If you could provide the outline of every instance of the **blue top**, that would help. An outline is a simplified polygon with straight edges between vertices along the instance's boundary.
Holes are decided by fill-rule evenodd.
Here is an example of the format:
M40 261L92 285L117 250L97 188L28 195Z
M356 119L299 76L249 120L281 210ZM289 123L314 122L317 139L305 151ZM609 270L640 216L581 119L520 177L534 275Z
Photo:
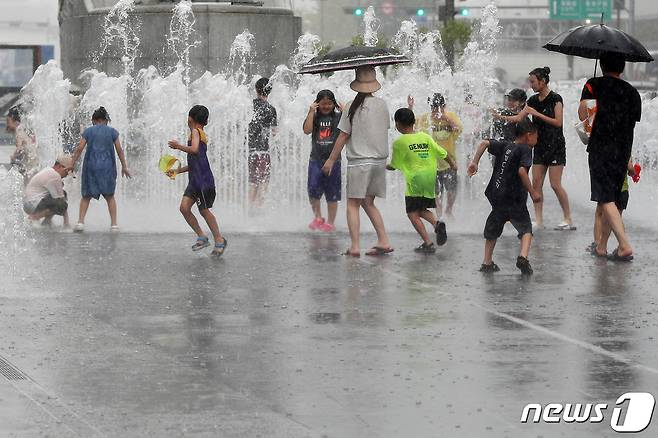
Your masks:
M200 137L198 151L196 154L188 153L187 157L189 177L189 186L194 190L200 192L215 187L214 179L207 155L207 136L203 130L197 129ZM186 145L191 146L191 134Z
M82 186L81 191L83 197L92 197L97 199L102 195L113 195L115 191L117 174L114 142L118 139L119 135L118 131L111 127L103 124L98 124L85 129L82 135L87 143L82 172Z

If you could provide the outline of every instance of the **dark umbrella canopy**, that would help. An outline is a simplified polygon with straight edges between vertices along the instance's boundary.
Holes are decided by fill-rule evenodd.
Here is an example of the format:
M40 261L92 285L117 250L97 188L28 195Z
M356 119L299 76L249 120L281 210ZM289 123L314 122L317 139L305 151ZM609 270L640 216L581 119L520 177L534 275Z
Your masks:
M653 58L639 41L633 37L618 29L601 24L593 24L573 28L558 35L543 47L550 51L592 59L599 59L604 52L612 52L620 55L628 62L652 62Z
M352 46L332 51L324 55L318 56L312 59L301 68L299 74L310 74L352 69L362 66L376 66L406 63L410 62L409 58L403 55L397 54L392 50L387 48L365 47L358 47Z

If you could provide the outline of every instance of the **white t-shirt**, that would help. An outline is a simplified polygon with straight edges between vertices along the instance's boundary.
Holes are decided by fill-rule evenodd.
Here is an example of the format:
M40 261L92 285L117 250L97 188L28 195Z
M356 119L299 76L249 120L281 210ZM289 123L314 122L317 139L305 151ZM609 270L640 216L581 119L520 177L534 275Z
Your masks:
M379 97L368 96L361 107L357 111L351 124L349 118L349 112L352 102L347 105L342 114L338 127L341 131L351 135L346 145L346 154L348 161L360 160L386 160L389 154L388 137L388 131L390 127L390 114L385 101Z
M48 167L38 172L35 176L31 178L25 189L24 196L24 204L28 205L35 208L43 198L50 194L53 199L64 198L64 184L61 175L51 167Z

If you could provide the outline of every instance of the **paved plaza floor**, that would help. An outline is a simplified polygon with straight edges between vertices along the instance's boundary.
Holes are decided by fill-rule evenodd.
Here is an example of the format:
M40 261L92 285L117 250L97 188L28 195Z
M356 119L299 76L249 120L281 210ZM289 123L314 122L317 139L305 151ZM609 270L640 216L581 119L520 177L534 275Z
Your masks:
M477 437L614 437L609 421L617 398L628 391L657 393L658 375L658 259L656 230L631 227L638 258L631 264L615 264L585 254L592 232L584 227L576 232L539 231L530 255L536 274L524 279L514 266L518 243L510 229L499 243L494 259L503 270L489 277L478 272L483 244L480 232L451 234L447 244L431 257L412 252L419 240L413 233L393 233L394 254L379 258L350 259L337 255L348 246L346 233L329 236L307 233L228 233L229 246L224 258L217 260L189 251L190 234L37 232L31 248L1 262L0 307L0 437ZM606 403L605 420L599 424L523 423L519 420L526 403ZM658 425L652 424L639 436L656 437ZM365 235L364 248L375 236Z

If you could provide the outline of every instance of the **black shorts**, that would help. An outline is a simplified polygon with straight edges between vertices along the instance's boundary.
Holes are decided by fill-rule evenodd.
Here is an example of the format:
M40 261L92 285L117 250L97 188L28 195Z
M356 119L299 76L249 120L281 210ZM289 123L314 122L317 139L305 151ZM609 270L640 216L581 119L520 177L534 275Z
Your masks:
M256 185L265 184L269 182L271 171L271 161L270 154L266 152L249 153L248 162L249 183Z
M193 199L196 203L199 211L207 209L212 208L216 196L216 192L214 187L200 191L188 185L185 190L183 196Z
M627 163L617 162L611 161L594 156L590 153L588 160L590 176L591 190L591 200L598 203L608 203L617 201L626 178L627 168Z
M451 168L443 170L437 172L436 187L436 192L438 196L444 190L448 192L452 192L456 191L458 183L457 170Z
M506 207L494 206L486 222L484 232L484 238L488 240L496 240L501 236L506 222L510 221L518 233L519 238L526 234L532 234L532 224L528 210L525 205Z
M616 201L615 199L615 204L618 209L618 210L622 211L626 209L628 204L629 198L629 192L630 191L626 190L625 191L621 191L618 195Z
M68 207L67 200L67 194L68 193L64 192L64 198L53 198L49 193L38 203L36 207L32 208L25 204L24 205L24 211L28 214L34 214L42 212L48 210L55 215L59 215L62 216L66 212Z
M552 146L538 145L533 148L533 165L554 166L566 166L566 146L564 145Z
M417 197L413 197L405 196L406 212L408 213L415 212L419 212L431 208L436 208L436 200L433 198Z

